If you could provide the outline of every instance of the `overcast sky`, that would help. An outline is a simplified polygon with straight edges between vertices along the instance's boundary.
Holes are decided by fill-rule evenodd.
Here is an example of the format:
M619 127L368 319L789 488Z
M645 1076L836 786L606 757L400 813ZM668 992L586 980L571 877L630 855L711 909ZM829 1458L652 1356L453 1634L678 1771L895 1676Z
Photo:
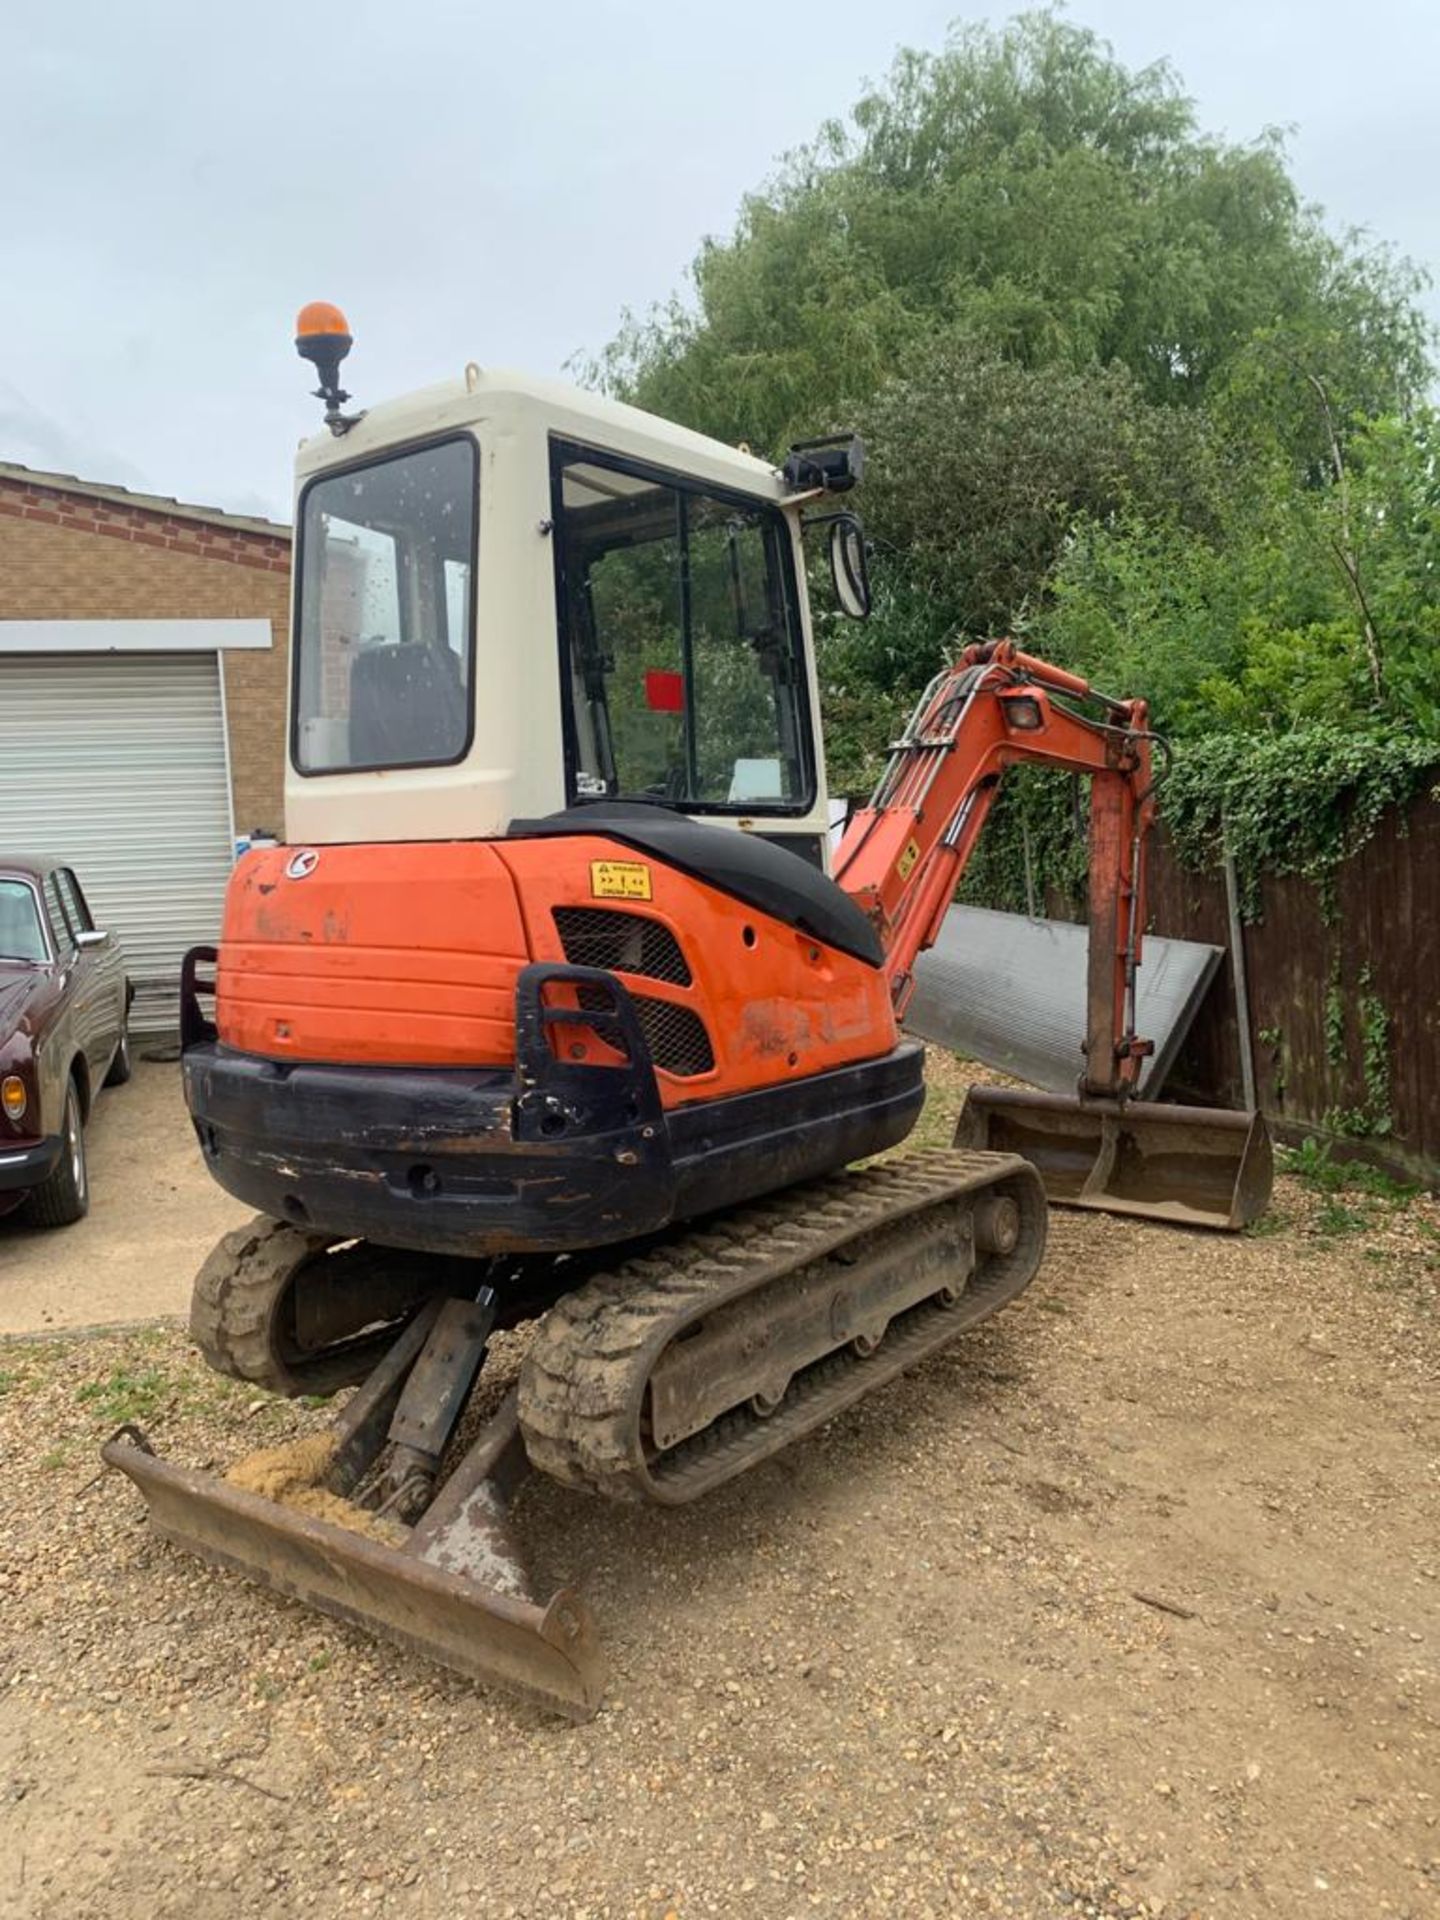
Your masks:
M295 308L319 296L344 306L357 339L345 373L360 403L458 372L468 358L548 373L607 342L626 305L642 309L679 286L702 235L729 232L741 195L886 69L897 44L939 47L956 6L911 0L684 5L684 0L409 1L209 0L72 0L64 6L0 0L0 100L6 143L0 178L0 459L286 518L294 441L319 421L291 341ZM1210 130L1243 142L1268 125L1290 126L1293 174L1337 226L1363 226L1431 269L1440 263L1440 4L1425 0L1213 0L1204 9L1133 0L1090 0L1070 17L1103 33L1131 66L1169 57Z

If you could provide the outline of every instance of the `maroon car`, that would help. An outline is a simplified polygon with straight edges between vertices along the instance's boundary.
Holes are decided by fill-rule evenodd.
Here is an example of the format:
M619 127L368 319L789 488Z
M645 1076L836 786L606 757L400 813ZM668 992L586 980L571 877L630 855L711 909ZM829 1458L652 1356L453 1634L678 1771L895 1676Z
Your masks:
M96 1089L128 1080L131 1069L127 1022L131 994L118 941L95 924L75 874L58 861L0 855L0 1216L24 1205L28 1220L47 1226L67 1225L86 1214L89 1196L83 1133Z

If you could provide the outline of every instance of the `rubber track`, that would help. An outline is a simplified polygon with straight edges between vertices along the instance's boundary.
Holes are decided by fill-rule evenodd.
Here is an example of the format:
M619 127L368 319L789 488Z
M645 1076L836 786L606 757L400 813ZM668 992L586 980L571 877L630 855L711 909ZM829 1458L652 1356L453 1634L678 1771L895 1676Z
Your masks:
M189 1329L205 1360L214 1370L289 1398L304 1394L325 1395L365 1379L393 1337L392 1328L348 1342L337 1342L302 1360L286 1361L277 1333L281 1305L298 1269L333 1243L328 1236L307 1233L264 1215L255 1215L251 1222L224 1235L206 1258L193 1284ZM368 1249L356 1249L357 1257L372 1258Z
M653 1249L565 1295L544 1317L522 1367L519 1388L521 1426L531 1464L568 1484L623 1500L679 1504L738 1474L999 1310L1030 1282L1043 1252L1047 1217L1043 1189L1033 1168L1016 1155L936 1149L842 1174L780 1194L713 1225ZM778 1411L765 1419L738 1408L658 1459L647 1459L641 1428L646 1383L661 1354L683 1328L747 1292L767 1286L865 1235L999 1188L1020 1201L1021 1235L1012 1254L984 1256L957 1303L926 1301L896 1316L878 1350L863 1360L844 1346L798 1373Z

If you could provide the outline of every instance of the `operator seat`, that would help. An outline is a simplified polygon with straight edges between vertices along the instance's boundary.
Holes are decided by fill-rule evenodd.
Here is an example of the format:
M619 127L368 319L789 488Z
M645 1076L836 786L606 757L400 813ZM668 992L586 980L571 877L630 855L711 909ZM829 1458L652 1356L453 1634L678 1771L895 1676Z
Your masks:
M465 746L467 710L460 660L450 648L413 642L368 647L355 655L350 676L349 763L352 767L414 765L455 759Z

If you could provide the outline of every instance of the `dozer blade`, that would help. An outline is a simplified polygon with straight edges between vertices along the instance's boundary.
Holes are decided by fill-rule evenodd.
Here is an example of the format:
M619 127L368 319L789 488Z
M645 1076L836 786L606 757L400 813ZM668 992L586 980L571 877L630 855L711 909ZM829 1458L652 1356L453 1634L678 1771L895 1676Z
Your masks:
M1050 1200L1057 1204L1194 1226L1237 1231L1264 1213L1272 1190L1273 1168L1269 1133L1261 1114L1147 1103L1073 1099L1058 1095L985 1087L970 1088L955 1134L955 1146L1018 1153L1038 1169Z
M542 1607L345 1528L229 1485L213 1475L181 1468L118 1438L102 1448L104 1460L128 1475L144 1494L156 1533L214 1563L414 1651L468 1678L499 1685L573 1720L590 1719L598 1708L604 1683L603 1662L588 1612L575 1592L562 1588Z
M124 1426L102 1448L103 1460L126 1474L143 1493L155 1532L204 1558L480 1681L497 1684L571 1720L589 1719L600 1704L605 1669L588 1611L575 1591L563 1588L539 1605L507 1518L510 1500L528 1470L513 1390L480 1431L415 1525L408 1527L348 1500L389 1457L381 1442L401 1440L401 1467L412 1471L428 1437L437 1456L450 1432L493 1314L488 1303L429 1302L324 1434L250 1457L224 1479L157 1458L139 1429ZM263 1470L258 1489L233 1483L248 1468ZM395 1511L411 1485L403 1473L398 1493L387 1505ZM288 1481L262 1477L294 1466Z

